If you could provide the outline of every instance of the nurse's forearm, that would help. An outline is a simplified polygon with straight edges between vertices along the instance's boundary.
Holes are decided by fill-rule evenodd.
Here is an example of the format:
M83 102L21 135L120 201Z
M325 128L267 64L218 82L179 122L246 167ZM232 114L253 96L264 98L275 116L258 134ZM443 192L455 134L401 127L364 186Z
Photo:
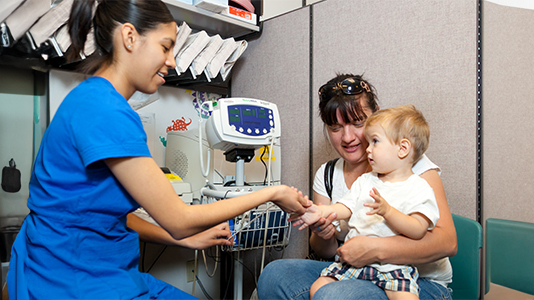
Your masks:
M173 239L169 233L159 226L155 225L140 218L131 212L127 217L127 226L131 229L137 232L141 241L154 243L166 245L178 245L179 243L177 240Z

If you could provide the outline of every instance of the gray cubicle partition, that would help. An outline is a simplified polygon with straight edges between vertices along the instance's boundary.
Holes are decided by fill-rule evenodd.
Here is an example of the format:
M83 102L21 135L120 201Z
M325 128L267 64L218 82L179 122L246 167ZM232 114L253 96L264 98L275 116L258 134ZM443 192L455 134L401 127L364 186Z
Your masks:
M318 116L316 92L319 86L339 72L363 73L377 87L381 108L413 103L425 114L431 129L431 143L427 155L442 168L442 177L451 212L476 220L491 217L531 222L534 212L531 206L534 187L530 182L534 174L531 134L534 129L534 119L531 115L534 110L534 10L505 6L482 0L447 1L429 0L376 1L371 0L326 0L264 22L262 35L252 42L243 59L235 69L232 85L232 94L264 98L280 105L283 125L282 134L283 149L282 180L310 193L315 172L321 164L335 156L324 136L322 125ZM303 257L307 249L304 235L292 235L292 242L283 257Z
M477 0L461 1L420 0L414 1L372 1L326 0L264 22L262 35L256 40L250 41L250 47L235 70L232 85L232 94L265 98L282 106L283 181L311 192L313 176L319 165L336 155L325 139L317 108L318 101L316 92L319 86L339 72L363 73L377 88L381 107L389 107L410 103L422 110L430 124L432 134L428 156L443 169L442 176L451 209L455 213L475 219L477 210Z

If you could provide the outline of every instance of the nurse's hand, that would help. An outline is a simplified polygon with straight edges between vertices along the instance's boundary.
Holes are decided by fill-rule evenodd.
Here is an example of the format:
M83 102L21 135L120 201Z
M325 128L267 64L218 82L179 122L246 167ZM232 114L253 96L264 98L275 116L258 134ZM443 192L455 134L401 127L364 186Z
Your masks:
M227 239L231 237L231 231L229 230L229 226L227 222L225 222L211 228L197 234L184 239L178 241L178 245L198 250L202 250L214 246L219 245L232 246L232 241Z
M311 206L312 202L308 198L308 196L303 196L302 192L293 187L290 187L283 185L272 186L271 188L275 189L275 194L271 201L278 206L287 213L292 214L301 215L305 213L307 207Z

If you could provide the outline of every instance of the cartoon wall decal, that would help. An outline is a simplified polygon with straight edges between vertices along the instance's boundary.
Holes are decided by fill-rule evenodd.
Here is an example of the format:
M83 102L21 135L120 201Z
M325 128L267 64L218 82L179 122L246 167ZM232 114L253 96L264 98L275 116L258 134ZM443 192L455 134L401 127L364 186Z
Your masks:
M210 107L208 102L213 102L218 100L218 97L211 96L210 93L201 92L199 91L194 91L190 94L194 97L193 104L199 116L203 118L203 119L207 119L211 116L211 112L208 107Z
M188 107L187 111L190 112L189 108L191 104L197 113L197 115L203 119L207 119L211 116L210 107L211 102L217 101L221 96L221 95L186 89L183 93L187 95L186 98L192 95L193 99L192 102L186 101ZM165 130L167 133L171 131L185 131L189 130L189 127L193 126L193 129L196 125L196 119L194 123L191 117L193 116L189 113L184 114L186 115L174 120L171 119L172 125L167 126ZM159 136L159 139L163 147L166 147L167 142L165 136ZM183 112L185 110L183 108L179 111Z
M166 132L173 131L186 131L188 130L187 126L189 126L192 122L192 121L189 117L189 121L188 124L183 116L181 119L171 120L173 124L172 126L168 126L166 130Z
M159 136L159 138L163 146L166 147L167 142L165 137Z

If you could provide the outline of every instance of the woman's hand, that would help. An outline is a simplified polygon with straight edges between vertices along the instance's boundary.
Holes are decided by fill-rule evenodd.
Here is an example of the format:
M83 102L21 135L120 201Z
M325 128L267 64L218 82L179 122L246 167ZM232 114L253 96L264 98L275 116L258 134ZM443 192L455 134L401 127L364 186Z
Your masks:
M337 249L336 253L339 257L341 262L347 263L354 266L358 268L366 266L377 262L376 258L376 254L373 247L379 243L381 238L361 236L357 236L348 240L341 246Z
M329 215L325 218L323 217L318 220L315 224L309 226L309 227L316 236L327 241L335 236L337 232L335 226L331 223L336 219L337 215L335 212Z
M337 213L332 213L325 218L321 218L317 223L310 227L312 231L310 238L310 246L315 253L321 258L328 259L334 256L338 247L338 242L335 235L335 227L331 224L337 217ZM314 191L313 196L314 203L317 205L331 205L331 199L325 196L321 195Z

